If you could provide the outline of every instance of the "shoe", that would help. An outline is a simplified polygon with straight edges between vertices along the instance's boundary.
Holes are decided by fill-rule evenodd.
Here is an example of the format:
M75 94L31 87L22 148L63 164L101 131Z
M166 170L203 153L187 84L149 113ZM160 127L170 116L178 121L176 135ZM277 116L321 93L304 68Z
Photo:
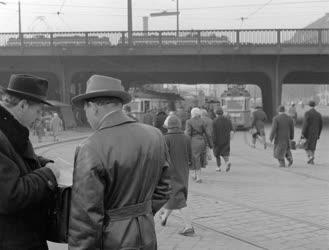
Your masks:
M265 142L264 146L264 150L268 149L267 148L267 144Z
M192 228L185 228L178 232L180 235L187 236L193 236L195 233L193 226Z
M160 218L161 216L161 226L165 226L167 221L167 217L165 217L161 215Z
M221 172L221 170L218 166L216 169L216 172Z
M287 167L283 164L280 164L279 167L284 167L282 168Z
M227 172L231 171L230 170L231 164L230 162L227 164L226 171Z
M195 180L198 178L196 176L192 176L192 180L196 181Z
M293 160L291 159L289 160L288 161L288 167L291 167L293 163Z
M202 180L200 179L198 179L194 182L198 183L202 183Z

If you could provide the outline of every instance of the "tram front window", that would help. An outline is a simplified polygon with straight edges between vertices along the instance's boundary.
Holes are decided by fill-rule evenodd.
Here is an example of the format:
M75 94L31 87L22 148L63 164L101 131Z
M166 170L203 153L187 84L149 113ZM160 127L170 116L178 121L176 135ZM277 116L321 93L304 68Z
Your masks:
M244 110L245 105L245 101L243 100L229 100L225 101L227 102L227 109L230 110Z

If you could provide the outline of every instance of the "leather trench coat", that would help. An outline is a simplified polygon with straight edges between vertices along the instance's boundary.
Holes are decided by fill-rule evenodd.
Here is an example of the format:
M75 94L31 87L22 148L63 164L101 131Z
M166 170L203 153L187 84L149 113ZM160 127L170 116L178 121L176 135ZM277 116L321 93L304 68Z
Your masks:
M96 131L77 148L75 156L69 232L69 249L87 249L91 250L108 249L157 249L153 215L167 202L170 196L169 156L164 138L159 130L151 126L139 123L128 117L120 110L110 114L101 123Z

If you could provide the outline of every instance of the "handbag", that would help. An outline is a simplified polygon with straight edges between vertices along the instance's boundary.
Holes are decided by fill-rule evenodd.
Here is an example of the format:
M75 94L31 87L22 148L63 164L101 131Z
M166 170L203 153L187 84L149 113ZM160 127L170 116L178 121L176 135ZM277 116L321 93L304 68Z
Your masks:
M307 140L305 138L301 138L297 144L296 143L296 148L301 149L305 149L306 148Z
M68 243L68 236L69 216L70 210L71 194L71 190L72 190L71 186L58 186L55 193L54 198L50 207L48 211L47 232L47 240L58 243Z

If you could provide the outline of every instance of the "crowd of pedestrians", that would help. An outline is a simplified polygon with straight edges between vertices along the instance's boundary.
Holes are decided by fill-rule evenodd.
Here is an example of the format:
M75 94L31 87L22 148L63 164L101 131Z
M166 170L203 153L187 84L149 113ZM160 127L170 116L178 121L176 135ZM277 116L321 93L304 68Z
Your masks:
M194 107L188 114L182 108L168 113L160 109L155 116L145 116L145 124L137 121L129 108L123 106L131 101L131 95L124 90L120 80L106 76L94 75L87 80L86 92L73 98L71 104L84 110L93 133L77 147L74 160L73 184L71 192L68 238L69 249L156 249L157 245L154 221L155 215L158 211L164 227L173 210L179 210L184 221L184 227L178 233L190 237L195 233L187 203L189 174L191 169L193 180L197 183L202 183L202 168L206 167L209 151L213 150L217 165L217 171L221 171L221 158L224 159L226 172L231 170L230 153L230 142L234 133L232 122L220 106L213 112ZM59 163L36 155L29 139L29 129L34 123L36 131L42 130L40 125L42 108L44 104L52 106L46 99L48 84L47 80L35 76L25 75L12 75L0 103L0 225L0 249L7 250L47 250L47 225L50 207L54 199L58 199ZM285 113L285 108L281 105L278 110L279 114L273 120L270 141L274 141L274 157L278 160L281 167L285 167L285 157L290 166L293 162L289 144L294 137L294 119ZM322 116L314 109L315 103L310 101L311 110L305 113L301 137L306 139L305 148L307 152L309 164L314 164L314 154L322 127ZM264 124L268 118L260 106L253 114L252 126L255 130L252 135L254 147L258 137L262 138L262 142L266 148ZM51 125L55 142L62 125L61 119L54 113Z

